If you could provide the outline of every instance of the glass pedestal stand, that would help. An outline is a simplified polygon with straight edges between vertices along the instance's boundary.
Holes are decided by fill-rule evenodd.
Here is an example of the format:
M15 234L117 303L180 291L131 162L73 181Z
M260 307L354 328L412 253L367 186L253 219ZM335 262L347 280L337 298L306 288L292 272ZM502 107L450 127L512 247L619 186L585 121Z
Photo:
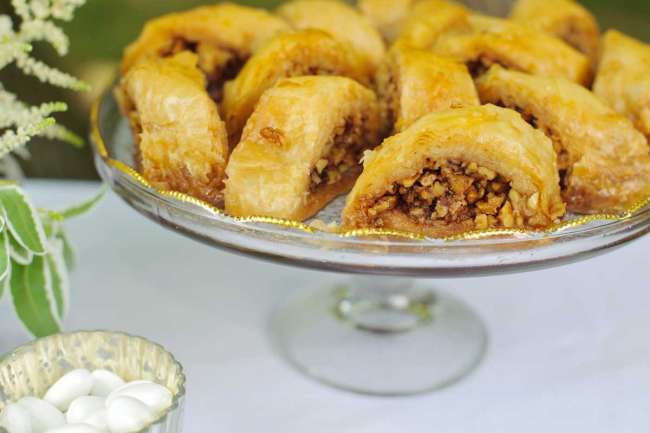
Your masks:
M334 387L365 394L391 396L415 394L433 390L452 384L473 370L479 363L485 351L487 338L481 319L464 303L448 295L421 288L411 279L365 276L351 278L344 283L295 298L277 311L272 322L276 346L290 362L307 375Z
M472 277L526 271L573 263L613 250L650 232L650 204L620 220L596 219L587 224L571 224L559 231L450 241L383 236L344 236L319 230L309 230L290 224L274 224L264 220L238 220L189 197L155 190L134 171L134 147L130 129L110 91L93 112L93 139L97 169L102 179L133 208L156 223L208 245L253 257L270 260L291 266L359 275L342 284L294 299L275 314L274 337L287 358L304 372L326 383L349 390L378 395L406 395L439 388L460 379L476 366L485 350L486 335L480 319L465 305L452 297L422 289L410 278ZM317 216L321 222L335 224L341 212L343 198L332 203Z

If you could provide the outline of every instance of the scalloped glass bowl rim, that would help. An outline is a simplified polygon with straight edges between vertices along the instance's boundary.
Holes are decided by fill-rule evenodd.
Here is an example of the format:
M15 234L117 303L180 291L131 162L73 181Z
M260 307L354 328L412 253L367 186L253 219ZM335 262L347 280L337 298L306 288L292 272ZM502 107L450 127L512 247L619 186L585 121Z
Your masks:
M79 331L69 332L38 338L17 347L5 354L0 356L0 364L7 362L11 358L32 347L38 343L58 335L80 335L93 334L98 333L122 336L128 338L133 338L142 340L167 352L178 369L181 380L178 386L178 392L173 395L171 406L164 411L155 421L144 428L134 433L148 433L152 428L165 422L169 415L179 408L181 400L185 398L186 394L185 384L186 378L183 366L170 351L160 344L143 337L123 332L100 330L94 330L92 331ZM8 433L4 429L0 426L0 433Z

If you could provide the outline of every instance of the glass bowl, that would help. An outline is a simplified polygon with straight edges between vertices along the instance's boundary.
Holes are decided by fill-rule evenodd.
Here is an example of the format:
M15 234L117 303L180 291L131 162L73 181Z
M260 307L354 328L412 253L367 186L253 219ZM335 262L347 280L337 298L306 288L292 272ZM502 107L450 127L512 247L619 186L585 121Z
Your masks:
M185 397L185 377L182 367L174 357L161 346L143 338L115 332L94 331L59 334L39 339L19 347L0 359L0 412L9 403L27 396L41 397L53 383L67 372L75 368L98 369L106 369L114 372L127 381L138 380L150 380L168 388L173 394L172 404L161 416L158 420L138 433L180 433L182 429L182 420ZM0 433L7 433L1 426Z

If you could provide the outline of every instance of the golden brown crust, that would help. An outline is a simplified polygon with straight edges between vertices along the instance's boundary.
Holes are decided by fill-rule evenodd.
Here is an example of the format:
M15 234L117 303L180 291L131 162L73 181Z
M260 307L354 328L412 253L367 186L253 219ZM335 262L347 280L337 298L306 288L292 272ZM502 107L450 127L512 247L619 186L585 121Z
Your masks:
M124 76L116 90L123 113L131 122L138 151L137 157L138 169L148 181L158 188L186 193L216 205L221 204L224 174L228 153L225 125L220 119L216 105L205 91L205 80L197 65L197 56L187 51L165 59L152 59L139 62Z
M601 58L594 86L594 91L596 95L605 101L618 112L629 117L640 131L644 134L650 144L650 46L612 29L603 38Z
M534 29L550 33L558 37L589 57L594 63L597 57L600 39L600 31L597 21L591 13L577 2L573 0L517 0L511 12L511 19Z
M358 0L357 6L361 11L379 31L387 42L393 42L401 32L404 23L409 13L412 6L418 0Z
M421 49L428 49L432 47L440 35L452 29L466 29L468 25L468 19L470 15L469 10L460 4L450 0L421 0L414 4L411 8L405 20L400 34L395 43L399 45L405 45L409 47Z
M390 138L365 158L363 172L348 197L343 216L343 225L347 228L380 228L404 230L434 236L446 236L476 228L499 227L545 227L564 214L564 206L561 200L555 155L550 140L529 125L514 111L488 105L484 106L449 110L425 116L405 131Z
M439 57L429 51L417 50L397 45L392 48L377 74L376 81L382 112L383 121L390 133L402 131L426 114L451 108L457 108L480 105L474 84L465 65L452 60Z
M285 3L277 9L277 14L284 18L296 29L315 29L325 31L340 40L348 43L358 51L369 63L373 69L379 65L385 53L385 47L382 37L369 20L352 7L338 0L293 0Z
M536 31L516 23L496 18L472 15L469 19L469 30L450 31L440 36L432 49L439 55L451 57L468 64L470 71L478 75L495 63L511 69L541 75L566 78L572 81L585 85L592 81L591 64L587 57L562 41L543 32Z
M199 7L185 12L166 15L149 21L143 29L138 39L126 48L122 62L121 69L123 74L140 61L150 57L166 57L185 50L195 51L199 56L198 64L213 86L216 99L220 98L220 88L224 81L233 77L253 51L267 40L276 35L290 30L289 25L281 19L264 10L227 3L221 3L216 5Z
M285 77L308 75L338 75L353 78L364 84L371 83L371 72L355 50L344 42L340 42L327 33L316 30L304 30L298 32L279 35L271 40L250 59L236 78L224 86L224 99L221 107L228 128L231 145L235 145L246 122L263 92L274 85L277 81Z
M636 131L630 121L607 106L588 90L565 79L535 76L505 69L495 66L476 82L482 102L493 103L521 111L523 117L547 134L553 141L558 157L558 168L563 171L563 195L571 211L585 213L623 210L645 197L650 188L650 154L643 135Z
M228 178L225 191L226 210L236 216L269 216L303 221L315 214L335 197L350 189L360 170L358 161L363 150L376 146L379 139L379 114L375 94L353 80L342 77L306 76L283 79L263 95L244 129L241 141L234 151L227 169Z

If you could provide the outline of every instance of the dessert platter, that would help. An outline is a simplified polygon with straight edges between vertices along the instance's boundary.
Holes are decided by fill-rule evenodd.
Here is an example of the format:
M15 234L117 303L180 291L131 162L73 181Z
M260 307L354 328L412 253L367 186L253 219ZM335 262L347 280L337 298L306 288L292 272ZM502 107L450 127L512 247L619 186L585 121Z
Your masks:
M224 2L152 19L125 52L118 80L92 110L93 140L99 174L128 204L160 224L215 247L300 267L366 275L289 303L273 320L278 347L304 372L334 386L379 395L413 394L447 385L470 371L482 357L486 336L480 320L469 308L452 297L417 288L409 278L490 275L549 267L584 259L621 246L650 232L650 47L613 29L602 35L594 16L573 0L459 3L443 0L360 0L357 6L331 0L292 0L271 12Z

